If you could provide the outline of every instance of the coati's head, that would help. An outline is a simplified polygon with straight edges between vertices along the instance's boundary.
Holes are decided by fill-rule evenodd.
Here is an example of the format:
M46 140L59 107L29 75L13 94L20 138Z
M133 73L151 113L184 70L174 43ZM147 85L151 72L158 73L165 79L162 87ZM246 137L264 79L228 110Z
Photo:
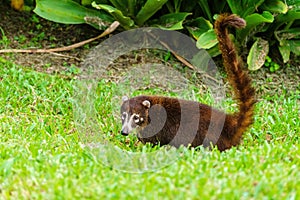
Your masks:
M121 111L122 127L121 134L127 136L133 129L138 128L142 128L148 125L149 121L149 116L150 101L142 98L135 98L129 99L126 96L122 98L123 104L122 102Z

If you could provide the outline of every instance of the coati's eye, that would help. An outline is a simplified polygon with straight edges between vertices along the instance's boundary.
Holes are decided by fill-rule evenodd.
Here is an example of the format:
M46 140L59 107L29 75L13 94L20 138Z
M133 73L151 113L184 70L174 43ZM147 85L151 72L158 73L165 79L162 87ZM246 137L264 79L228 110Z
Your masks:
M138 115L134 115L133 118L134 120L138 120L139 118L139 116Z
M135 114L133 117L134 122L137 123L140 121L139 116L140 115Z

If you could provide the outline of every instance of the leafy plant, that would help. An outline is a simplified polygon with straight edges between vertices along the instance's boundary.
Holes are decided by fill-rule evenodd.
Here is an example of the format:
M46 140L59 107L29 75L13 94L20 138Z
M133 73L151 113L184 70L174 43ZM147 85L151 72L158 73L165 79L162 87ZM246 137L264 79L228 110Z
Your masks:
M44 0L36 0L36 7L34 11L39 15L47 19L63 23L87 23L99 29L104 29L115 20L119 21L122 27L126 30L143 26L153 26L168 30L179 30L186 29L189 33L197 42L196 44L198 48L204 48L213 56L219 55L216 36L213 27L213 23L219 13L234 13L244 18L247 24L245 28L241 30L237 30L233 33L233 37L240 48L246 49L250 46L250 50L247 61L250 70L256 70L263 66L267 57L269 52L269 48L278 48L284 62L289 62L290 52L300 55L300 47L299 33L300 13L300 0L228 0L224 1L214 0L193 0L189 1L177 0L101 0L94 1L90 0L54 0L50 1Z
M279 45L278 47L281 54L284 62L286 63L288 60L289 62L290 52L292 52L297 55L300 55L300 28L292 28L287 30L282 29L284 30L275 31L275 36L278 41L279 41Z
M269 56L266 56L266 60L264 64L265 66L269 68L270 72L274 72L280 69L280 65L279 64L274 62Z
M227 0L230 12L234 13L244 18L247 24L245 28L241 30L237 30L235 34L236 43L240 45L241 49L250 45L251 46L249 54L247 58L247 63L250 70L257 70L264 65L270 47L278 47L284 62L289 60L290 51L300 56L299 41L299 29L295 28L289 29L300 20L300 14L299 10L300 6L300 1L298 0L283 1L279 0L261 0L247 1ZM214 55L218 54L216 46L217 43L215 34L211 23L203 28L203 23L202 21L202 26L197 25L197 21L195 20L197 28L189 27L188 29L193 36L193 37L197 39L197 47L207 49ZM273 41L276 37L278 43ZM207 6L201 6L207 9ZM207 11L205 13L213 13ZM198 20L203 21L202 18Z
M113 18L109 15L103 11L97 11L93 9L87 8L73 1L69 0L53 0L49 1L45 0L36 0L36 7L34 10L35 13L44 18L48 20L54 21L60 23L71 24L75 24L88 23L100 29L104 29L108 23L113 23ZM93 18L97 19L98 24L94 23L95 22L89 19L93 19Z
M268 54L269 48L268 41L264 40L265 39L258 38L254 43L251 48L248 55L247 60L248 65L250 70L256 70L258 69L264 64Z
M119 21L121 25L124 29L129 29L141 26L159 10L160 10L167 0L148 0L143 3L143 1L134 1L130 0L126 1L110 0L111 1L94 2L93 1L91 5L99 11L87 8L73 1L69 0L55 0L51 1L41 0L37 0L37 5L34 11L39 15L45 18L56 22L65 23L91 23L91 18L103 24L108 24L115 20ZM173 30L176 29L182 29L182 26L180 25L180 21L182 22L188 14L184 13L175 13L172 15L166 15L161 17L158 21L162 23L158 24L165 24L171 20L172 26L170 27L164 26L160 26L168 29L169 28ZM91 1L84 1L82 5L87 5ZM101 29L105 28L105 26L100 26ZM97 24L91 24L96 26Z

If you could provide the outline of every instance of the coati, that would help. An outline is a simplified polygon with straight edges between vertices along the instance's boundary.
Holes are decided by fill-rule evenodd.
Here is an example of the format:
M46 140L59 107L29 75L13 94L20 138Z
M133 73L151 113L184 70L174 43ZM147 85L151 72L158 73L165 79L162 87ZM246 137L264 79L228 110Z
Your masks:
M243 19L233 14L221 14L217 19L215 23L215 30L219 44L228 80L234 91L234 98L238 103L238 112L231 114L227 114L211 107L197 102L159 96L139 96L131 98L123 97L123 102L121 108L122 127L121 134L127 136L133 129L137 128L138 134L138 139L143 143L151 142L149 143L164 145L168 144L177 147L181 145L195 147L201 145L208 147L216 146L221 151L228 149L239 144L243 134L253 122L254 108L255 103L254 90L251 85L251 80L246 72L242 70L242 63L237 55L233 42L229 39L228 27L241 28L245 27L246 23Z

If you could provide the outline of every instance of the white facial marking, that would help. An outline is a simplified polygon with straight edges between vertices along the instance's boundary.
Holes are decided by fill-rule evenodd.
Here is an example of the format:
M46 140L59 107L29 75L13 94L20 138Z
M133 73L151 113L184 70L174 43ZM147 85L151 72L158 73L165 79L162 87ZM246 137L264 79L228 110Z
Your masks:
M140 115L134 114L133 113L133 118L135 123L138 123L140 121L139 116Z
M124 112L123 111L122 117L123 123L122 127L122 131L126 131L124 132L128 134L132 129L131 123L129 118L128 120L128 113Z
M125 120L127 118L128 114L125 112L123 112L121 118L123 120Z
M133 127L133 120L134 122L134 123L138 123L140 121L139 116L138 114L133 114L129 117L128 113L124 112L122 115L123 124L122 126L122 130L125 131L126 129L126 133L130 133L135 127Z

